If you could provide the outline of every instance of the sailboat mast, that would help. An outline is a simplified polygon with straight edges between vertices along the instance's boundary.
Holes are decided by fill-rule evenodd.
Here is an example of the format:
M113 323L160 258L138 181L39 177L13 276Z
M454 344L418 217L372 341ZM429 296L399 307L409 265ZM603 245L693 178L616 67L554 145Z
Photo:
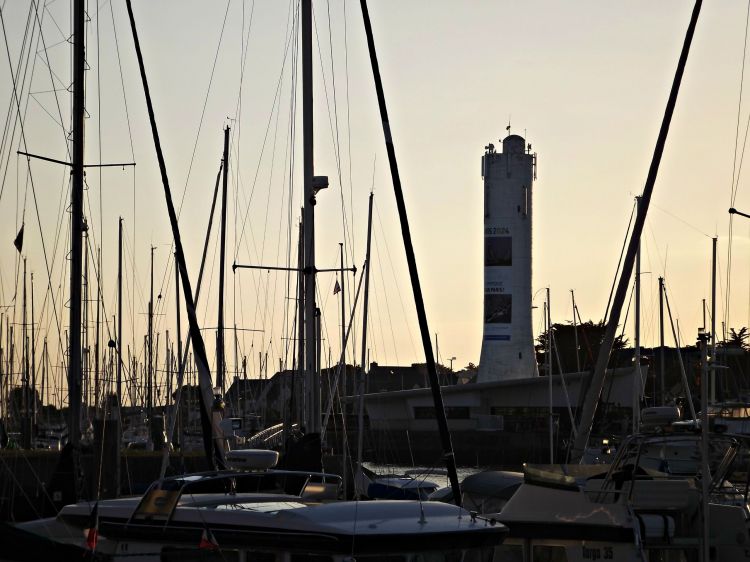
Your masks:
M31 338L31 390L30 394L31 404L31 419L30 423L33 434L33 429L36 425L37 421L36 381L35 340L35 330L34 326L35 322L34 303L34 294L33 271L30 275L31 303L31 321L30 326Z
M370 260L372 224L373 192L370 193L368 208L368 223L365 268L364 274L365 278L362 326L362 350L358 389L358 427L357 434L358 438L357 447L357 474L362 475L363 449L364 403L365 385L365 370L367 366L366 362L368 314L369 308L369 284L371 263ZM359 477L354 482L360 482ZM359 490L357 492L359 496Z
M29 357L27 327L27 282L26 257L23 260L23 283L22 338L23 362L22 389L22 417L21 421L22 427L22 447L27 449L31 447L31 434L29 425L30 403L29 380Z
M204 343L197 320L192 289L190 282L176 213L169 184L166 166L162 150L147 78L133 13L131 0L125 0L130 22L150 123L157 158L175 246L175 251L180 270L180 277L186 304L190 335L197 367L201 394L201 420L206 458L212 468L225 468L224 451L219 438L212 433L210 411L213 400L209 366Z
M548 422L549 436L549 446L550 464L554 464L554 420L553 397L553 390L552 371L553 367L552 360L552 335L551 312L550 289L548 286L546 290L545 315L545 321L547 333L547 350L546 348L547 362L548 390L548 406L549 410L548 414L549 418Z
M179 268L175 255L175 284L176 306L176 322L177 360L177 372L178 390L182 388L184 362L183 355L181 321L180 287ZM170 434L168 439L172 440L172 435ZM175 403L175 407L179 406Z
M224 131L223 164L222 195L219 272L218 309L218 317L216 341L216 385L220 390L223 396L225 387L225 356L224 333L224 305L225 271L226 233L227 198L229 164L228 160L229 156L229 136L230 128L226 127Z
M718 237L712 237L712 288L711 311L711 331L710 335L711 349L711 356L712 364L716 359L716 299L717 261L717 247ZM716 370L712 368L710 372L711 388L710 403L716 403Z
M69 404L68 415L69 441L75 447L80 443L81 369L81 293L83 248L82 243L83 226L84 142L85 85L84 81L85 63L85 7L84 0L73 0L73 104L72 127L73 146L72 161L71 212L70 282L69 303L70 308L69 321L70 330L69 337L68 386Z
M344 270L344 250L343 243L340 243L340 280L341 302L341 345L340 368L339 401L341 412L342 434L341 438L342 440L341 445L343 484L343 497L348 499L348 479L346 478L347 456L348 443L347 442L347 418L346 405L344 399L346 392L346 356L345 351L347 338L346 323L345 293Z
M443 452L455 503L460 506L462 502L454 455L439 383L422 294L401 184L384 94L374 42L373 34L366 0L360 0L367 40L370 60L374 79L394 190L411 281L430 383Z
M602 341L581 414L579 428L571 453L573 461L580 460L587 445L598 404L604 385L605 376L610 354L613 346L620 317L632 275L636 252L641 236L667 138L690 48L703 0L696 0L687 31L652 158L638 211L624 261L621 276L616 290L610 315Z
M298 410L296 415L298 424L306 423L309 418L309 393L307 390L310 381L306 378L306 372L304 368L305 350L305 343L304 339L305 327L304 287L305 281L305 276L303 272L304 260L304 227L302 222L300 222L298 236L298 266L299 270L298 277L297 311L298 315L297 322L297 357L296 370L293 374L297 382L297 386L301 385L302 391L298 393L302 398L296 401Z
M641 245L639 241L636 257L635 284L635 328L634 332L635 360L635 368L633 380L632 415L632 430L634 434L638 431L640 415L640 399L642 379L641 374L641 336L640 332L641 324L641 261ZM641 198L637 197L637 205L640 209Z
M660 347L660 401L661 405L664 405L665 373L665 352L664 329L664 277L658 277L659 289L659 325Z
M96 315L95 347L94 368L94 412L96 413L100 405L100 385L104 378L100 376L100 368L103 368L103 364L100 363L101 345L100 333L101 331L100 314L101 306L101 248L98 248L97 257L97 268Z
M122 245L123 239L122 218L120 216L118 226L118 303L117 326L117 375L116 379L118 403L120 407L123 405L122 394L122 344L123 340L122 331L122 306L123 302L122 283Z
M309 401L307 428L308 432L318 433L321 428L320 383L317 366L316 321L316 312L315 293L316 289L315 266L315 216L314 212L315 194L313 183L314 170L313 149L313 76L312 51L312 0L301 0L302 73L303 129L303 173L304 205L303 214L304 236L304 273L305 343L305 369Z
M581 371L579 351L578 332L577 322L576 315L576 308L574 290L571 289L571 293L573 316L573 323L574 339L576 362L576 373Z
M150 249L150 298L148 308L148 361L147 384L147 415L150 425L152 421L153 397L153 332L153 319L154 297L153 271L154 267L154 253L155 247L152 245Z

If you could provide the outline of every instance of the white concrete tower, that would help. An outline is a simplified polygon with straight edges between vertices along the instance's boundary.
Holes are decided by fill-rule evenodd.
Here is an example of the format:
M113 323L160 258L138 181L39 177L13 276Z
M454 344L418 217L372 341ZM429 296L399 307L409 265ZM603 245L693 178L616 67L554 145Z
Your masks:
M484 184L484 326L482 347L477 382L485 382L532 377L538 375L534 351L531 320L532 242L532 185L535 174L536 157L520 135L509 135L502 142L502 153L496 152L493 145L488 145L482 160L482 172Z

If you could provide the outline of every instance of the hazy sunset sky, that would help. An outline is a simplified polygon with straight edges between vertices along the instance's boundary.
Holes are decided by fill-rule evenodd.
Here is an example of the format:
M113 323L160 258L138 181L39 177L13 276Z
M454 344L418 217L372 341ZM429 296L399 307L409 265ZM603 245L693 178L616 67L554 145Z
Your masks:
M459 367L478 361L482 334L483 187L479 164L486 144L505 137L507 124L528 140L539 157L533 216L534 291L551 286L553 322L571 320L570 289L574 290L582 318L598 320L603 316L633 202L642 189L693 4L690 0L608 2L372 0L369 5L431 331L438 334L441 362ZM297 3L279 0L159 1L134 0L133 4L174 197L178 205L185 193L180 222L194 287L227 123L232 128L228 262L285 265L289 254L296 261L296 232L301 204L301 101L298 97L296 138L290 150L294 38L290 19ZM747 2L712 0L703 6L653 198L643 238L643 344L658 343L657 277L665 275L671 305L686 342L693 343L702 320L701 299L710 297L711 236L719 235L719 322L735 328L750 325L750 220L735 219L730 299L727 307L728 214L733 174L739 175L735 207L750 211L750 195L741 159L750 110L750 83L745 82L734 163ZM360 272L364 257L368 192L376 192L369 359L395 365L423 360L358 1L315 0L315 169L330 178L330 188L317 197L318 267L338 267L340 241ZM170 260L171 235L124 1L89 1L86 152L89 163L137 161L136 168L87 169L87 215L95 245L102 245L104 310L111 328L116 308L117 218L123 216L127 241L125 342L140 354L147 320L149 246L156 246L157 331L174 330L174 283ZM57 97L37 28L21 94L27 151L66 161L66 132L70 122L70 2L56 0L39 12ZM25 214L25 254L34 273L36 314L52 348L59 347L51 302L44 303L48 279L32 190L17 122L12 121L2 156L3 191L0 200L0 305L12 305L19 264L12 242ZM241 271L234 276L228 267L227 318L245 331L239 333L239 354L247 356L250 376L258 372L258 352L269 353L269 376L277 369L290 335L285 319L287 280L285 274ZM50 162L30 162L60 324L67 330L67 275L62 269L68 246L67 170ZM340 313L333 292L335 274L320 274L319 287L325 322L324 363L340 354ZM1 4L12 68L18 64L30 2L15 0ZM218 248L213 232L199 312L204 327L215 327ZM15 107L8 59L4 48L0 69L0 108ZM535 296L535 334L541 329L542 291ZM289 204L290 158L294 158L294 191ZM229 369L235 366L232 337L227 335ZM207 347L213 356L213 332L206 331ZM357 363L362 336L356 333Z

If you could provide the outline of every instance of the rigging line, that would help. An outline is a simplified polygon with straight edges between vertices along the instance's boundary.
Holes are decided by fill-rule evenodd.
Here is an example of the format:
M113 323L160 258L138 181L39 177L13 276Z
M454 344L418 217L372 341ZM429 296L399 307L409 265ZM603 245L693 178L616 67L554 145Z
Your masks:
M244 237L245 227L251 204L257 184L258 175L267 143L272 119L275 111L277 112L277 123L280 110L276 111L277 101L280 106L280 94L283 83L284 70L289 51L290 42L288 41L285 46L285 51L282 63L282 68L277 85L271 111L267 125L260 156L254 179L251 193L247 203L246 211L237 251L239 252L239 247L244 241L249 257L253 255L246 237ZM262 288L264 285L260 271L253 274L251 278L254 284L256 303L260 297ZM295 33L298 27L298 10L293 12L293 17L291 30L289 35L289 39L294 38L294 45L297 45L297 33ZM263 258L259 253L256 244L254 236L252 239L253 248L256 257L259 261ZM258 309L256 305L253 318L253 324L257 323ZM296 68L296 51L292 57L293 68ZM274 130L274 138L273 145L276 145L277 126ZM254 333L252 339L253 344L256 337ZM293 83L296 87L296 82L293 77ZM273 159L275 160L275 150Z
M116 25L113 11L112 4L110 1L110 12L113 32L116 56L117 58L121 89L126 118L131 154L131 160L135 162L134 148L132 130L128 104L125 90L124 81L120 51Z
M386 285L383 272L384 268L378 268L383 289L383 298L385 301L385 308L389 325L392 344L396 361L396 364L400 364L398 350L396 341L392 315L390 309L389 300L385 289ZM380 256L379 236L374 236L375 246L375 250L378 256ZM412 351L414 355L416 355L413 343L412 341ZM407 332L411 336L408 329L409 327L404 323L407 328ZM397 288L397 294L398 292L398 286Z
M2 27L11 79L13 96L9 99L9 107L8 116L6 120L6 131L3 135L3 141L0 149L4 150L8 145L8 152L2 184L0 184L0 202L4 191L8 167L11 153L10 145L15 137L16 126L20 123L23 136L23 125L21 107L19 99L18 86L18 80L21 79L21 93L23 93L27 64L24 68L23 76L21 76L21 69L22 63L27 47L27 41L31 17L31 13L33 6L30 4L24 36L16 70L14 73L10 52L8 39L3 14L0 10L0 23L2 23ZM7 139L7 131L11 118L13 121L13 128L11 134L10 140ZM12 118L14 106L17 112L16 118ZM29 52L31 48L30 42L34 39L29 39Z
M229 9L231 4L231 0L227 0L226 8L218 42L213 62L200 119L190 160L187 175L181 196L179 205L176 210L178 222L181 216L181 213L187 192L197 149L204 120L208 101L210 96L211 89L226 25ZM173 265L172 260L168 260L165 266L160 285L160 291L165 291L165 283L171 282L172 275L171 274ZM174 254L174 242L171 242L169 254Z
M49 10L48 6L52 4L56 0L52 0L52 2L45 2L44 10L48 13L50 18L59 32L61 38L66 42L71 43L72 36L65 33L57 22L52 14Z
M67 137L67 131L62 121L58 121L52 113L44 106L34 94L29 94L29 98L33 99L39 106L41 110L45 112L57 126L59 126L66 135Z
M739 165L737 165L737 153L740 121L744 80L745 65L747 50L748 24L750 21L750 2L749 0L746 16L746 20L741 69L737 119L732 176L732 184L730 190L730 206L733 207L735 202L744 155L748 132L750 128L750 113L746 125ZM727 324L730 304L733 236L733 230L734 216L730 214L727 256L727 288L725 301L724 320Z
M287 131L287 138L285 143L284 162L284 168L291 164L290 174L293 178L293 159L294 155L293 144L295 127L294 122L294 112L296 108L296 98L294 94L296 90L295 72L297 59L295 50L292 61L295 70L292 71L292 86L290 99L289 116L290 127ZM279 207L279 224L281 224L284 210L284 198L288 196L288 204L289 214L291 218L292 200L292 183L283 182L282 202ZM286 261L289 265L291 258L291 219L287 228ZM274 306L271 311L269 331L272 335L275 330L276 315L278 307ZM274 276L273 292L270 302L276 302L280 280L279 276ZM285 296L289 297L291 273L289 270L286 274L287 285ZM279 262L281 247L281 238L279 237L276 250L276 263ZM264 308L263 321L264 328L268 323L267 312ZM282 332L284 332L288 317L285 313L282 322ZM280 104L277 113L277 123L280 112ZM269 291L269 283L266 283L266 290ZM274 138L274 148L277 142ZM281 347L278 352L281 356Z
M259 261L263 262L265 258L265 248L267 236L269 211L271 198L272 188L275 166L279 119L281 113L280 108L276 111L276 115L272 145L271 159L266 204L263 227L263 231ZM264 305L262 319L264 327L266 322L266 315L268 307L268 299L264 299ZM269 283L267 276L265 286L267 292Z
M32 193L37 221L39 228L47 276L49 290L52 291L52 273L50 268L42 224L39 211L37 198L30 164L30 160L27 156L28 179L32 189ZM23 119L21 115L20 101L18 95L16 80L13 78L13 92L17 107L21 132L21 137L20 141L23 142L24 149L27 150L26 140ZM6 52L8 57L8 61L12 68L4 18L0 10L0 19L6 44ZM53 293L52 300L54 313L59 335L62 333L61 325L57 311L57 305ZM62 337L59 340L62 352ZM3 191L0 188L0 196Z
M657 209L678 221L682 223L693 230L706 237L710 239L714 237L701 230L696 226L692 224L673 213L663 208L652 202L651 206Z
M48 94L52 93L53 94L57 92L68 91L66 88L52 88L54 89L46 90L39 90L31 92L31 90L28 94L28 95L33 96L39 96L44 94ZM38 54L42 51L40 51L36 53ZM46 62L45 65L46 67Z
M200 119L186 178L185 184L177 212L177 218L179 219L187 190L195 157L202 127L213 81L215 71L222 42L229 10L232 0L228 0L218 42L210 75ZM173 252L170 249L170 254Z
M242 27L244 39L241 43L241 51L240 78L238 92L238 97L235 112L235 120L240 124L241 113L242 109L242 93L244 82L244 77L247 61L249 48L248 49L254 14L255 0L253 0L247 31L248 32L244 33L245 18L244 11L245 2L243 0L243 10Z
M245 37L241 44L240 79L238 91L238 97L235 112L237 127L232 129L232 142L236 134L236 152L235 157L239 165L241 152L242 114L242 96L244 81L244 77L248 56L249 49L248 49L253 20L255 4L255 0L253 0L246 34L244 31L245 25L245 12L246 0L242 1L242 26L241 37ZM239 207L239 201L238 190L241 182L240 165L234 166L236 171L233 188L234 215L233 222L233 238L234 250L233 254L236 255L238 250L237 237L237 218ZM237 276L233 274L233 320L236 326L237 306L237 295L238 289ZM236 349L236 333L235 331L235 351Z
M129 144L131 152L131 160L135 162L134 147L132 129L124 81L117 29L112 4L110 1L110 12L116 55L117 59L121 90L128 131ZM135 225L136 211L136 203L137 199L136 180L135 170L133 170L132 203L132 212L133 222ZM135 301L131 299L131 335L133 339L133 344L135 341ZM136 269L133 260L133 266L131 276L132 285L135 285L135 273ZM137 246L136 235L136 229L133 230L133 247Z
M731 280L732 258L733 232L733 224L734 214L730 215L729 228L729 233L727 273L727 287L726 310L726 315L728 312L730 302ZM744 160L744 156L747 143L748 133L750 130L750 114L749 112L746 125L742 148L740 156L739 166L737 168L734 190L732 194L732 206L733 206L739 184L740 177ZM728 321L728 316L724 319Z
M372 350L375 358L380 358L380 353L376 334L380 334L380 343L382 344L383 356L388 365L388 355L385 340L382 316L380 305L379 293L377 289L377 277L370 279L371 284L370 291L374 299L374 310L372 312L372 319L378 321L379 330L368 330L368 343ZM371 257L373 264L377 258L379 264L379 259L374 252ZM373 231L373 239L375 234Z
M99 246L100 253L104 244L103 213L102 182L102 135L101 122L102 118L101 97L101 72L100 41L100 30L99 23L100 19L98 16L100 6L97 2L95 34L96 32L96 52L97 68L96 72L97 86L97 135L99 163L99 225L101 238ZM97 286L100 291L101 278L97 272Z
M344 233L345 242L349 242L348 253L345 247L345 258L349 258L353 261L353 244L348 227L345 201L344 198L344 183L342 179L341 166L341 155L339 133L339 127L336 90L335 71L334 59L332 41L333 43L333 36L330 12L330 0L326 0L329 41L329 54L331 74L334 113L335 131L335 143L337 170L339 181L342 216L342 226Z
M90 266L93 270L97 284L97 298L100 299L104 318L105 327L108 337L112 338L112 334L109 323L109 319L101 287L101 274L97 266L97 261L92 244L91 238L86 237L87 242L86 246L91 259L91 264Z
M319 62L323 79L324 96L326 101L329 129L334 150L338 181L340 189L340 197L342 205L342 217L345 241L349 241L348 236L349 231L346 216L343 194L343 190L341 174L340 155L338 136L338 124L336 120L335 133L332 116L325 70L320 42L320 36L318 32L317 19L313 9L313 18L315 30L316 42L318 49ZM335 90L333 95L334 101L334 110L337 114L335 107Z
M287 133L287 144L285 156L285 163L288 171L285 183L287 190L287 228L286 237L287 243L286 266L290 268L292 261L292 252L294 205L294 186L295 152L294 147L296 139L296 85L298 54L297 44L298 34L294 33L295 40L291 65L290 94L288 116L289 127ZM285 303L290 303L292 282L291 270L286 275L286 298ZM290 308L287 306L284 318L285 323L281 333L288 333ZM296 327L297 317L297 304L296 300L291 312L293 323ZM297 274L295 286L295 295L299 295L299 277ZM295 5L294 1L290 0L289 9L290 15ZM296 360L296 344L292 361ZM299 233L299 224L297 220L297 231ZM293 331L291 335L297 332Z
M609 310L611 305L618 276L625 252L631 227L636 213L637 205L635 201L631 210L631 214L626 231L616 269L613 279L603 320L606 324L609 314Z
M407 316L400 284L398 282L393 261L387 241L384 236L383 241L385 248L385 254L388 260L388 264L390 267L391 275L394 283L404 319L404 325L406 326L407 332L411 346L411 350L415 357L417 356L416 348L413 337L411 324L406 322ZM379 206L376 200L374 205L381 231L385 234L386 231L383 226L382 219L379 210ZM383 286L385 289L385 282Z
M51 68L51 64L47 55L47 59L42 61L47 68L51 75L53 88L50 92L63 91L70 93L71 91L71 84L63 80L54 69ZM39 59L42 50L37 51L36 55ZM44 51L46 56L48 49ZM37 93L48 93L46 92L34 92ZM59 86L56 89L55 86Z
M353 192L351 146L351 131L350 108L349 77L348 52L348 36L347 32L348 26L347 14L346 10L347 2L343 1L344 32L345 80L346 102L346 116L347 138L347 155L350 203L350 209L354 209L353 202ZM355 236L356 230L354 224L354 213L352 219L352 248L355 244Z
M271 176L269 179L269 186L267 198L266 212L264 222L263 240L261 246L261 260L264 260L270 200L271 190L271 185L275 168L275 163L279 117L281 113L279 105L279 109L276 113L276 123L273 144L274 149L272 154L271 167ZM266 298L263 309L262 320L262 325L265 327L268 323L268 309L269 299ZM270 302L276 302L279 277L274 275L273 280L273 292ZM273 333L275 325L276 311L276 306L271 307L270 332ZM280 237L277 243L276 260L277 264L279 256L281 243ZM270 276L266 276L266 292L269 292L270 282ZM285 143L285 159L287 158L289 149L287 143ZM283 213L283 201L279 211Z
M732 183L730 191L730 198L731 206L733 206L736 198L736 192L738 181L736 183L737 153L741 112L743 93L745 67L747 51L748 31L748 25L750 22L750 0L749 0L746 13L746 17L744 37L743 48L743 54L741 66L740 80L738 102L737 119L735 135L735 140L733 160L732 179Z
M30 4L25 27L23 39L21 45L21 49L19 53L17 66L14 73L12 64L9 63L10 75L17 83L21 70L21 66L27 46L28 33L31 20L31 16L34 6ZM6 114L6 118L2 140L0 144L0 156L4 154L6 145L12 143L12 139L15 135L16 120L14 118L13 134L9 143L7 135L12 117L14 107L13 98L8 99L8 110ZM5 36L6 49L8 49L8 40ZM0 12L0 18L2 18L2 12ZM10 157L10 148L9 155Z
M56 42L37 51L36 52L37 56L38 55L44 51L51 50L61 45L69 44L69 42L70 42L68 37L65 38L60 40ZM45 10L46 12L46 6L45 8L44 12Z
M329 41L329 54L331 74L333 99L335 130L335 141L337 172L339 181L339 192L341 205L342 221L342 226L344 241L344 256L345 266L354 260L354 247L352 231L354 230L354 213L353 206L350 206L352 225L350 230L349 226L344 195L344 183L341 170L341 145L339 135L340 131L338 115L337 98L337 91L335 77L335 70L333 50L333 35L330 11L330 1L326 0ZM348 276L342 275L341 283L349 293L353 289L353 285ZM356 358L356 337L352 340L351 350ZM352 318L352 327L356 327L355 315ZM351 184L350 186L350 202L351 200ZM354 305L350 301L350 307Z
M256 168L250 195L248 200L247 207L242 223L238 245L239 246L244 238L246 224L254 194L260 169L262 163L270 128L277 102L283 82L284 72L291 42L294 35L294 31L297 27L297 20L298 16L295 11L295 17L292 23L292 29L287 35L281 69L275 92L271 110L269 114L257 166ZM239 249L234 257L235 261L238 257Z

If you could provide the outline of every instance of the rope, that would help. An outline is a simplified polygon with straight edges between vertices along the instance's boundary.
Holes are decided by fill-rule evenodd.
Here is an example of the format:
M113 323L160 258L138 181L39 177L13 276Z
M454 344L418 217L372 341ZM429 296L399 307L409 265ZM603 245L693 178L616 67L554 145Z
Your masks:
M39 229L48 283L48 288L52 297L53 308L56 324L58 331L60 347L62 353L62 331L52 287L52 271L49 262L44 233L40 216L34 181L30 164L30 158L26 158L28 171L27 184L31 186L35 212ZM21 138L25 151L28 151L27 146L23 119L21 109L16 77L13 77L13 100L15 101L21 130ZM0 9L0 23L2 27L6 45L6 52L12 75L12 66L7 38L5 22ZM65 364L65 355L63 352L62 357L63 364ZM4 186L0 187L0 200ZM41 21L37 19L40 23L39 27L41 36ZM35 65L32 65L32 76ZM25 202L24 204L24 217L25 215ZM25 80L25 71L24 76L23 80Z
M735 142L733 158L732 183L730 186L730 207L734 207L737 193L748 133L750 126L750 114L748 115L740 158L739 166L737 162L737 156L741 113L748 38L748 32L750 21L750 0L749 0L746 13L746 21L743 46L743 54L741 66L736 129L735 136ZM728 320L731 298L731 280L734 214L730 214L728 230L727 265L727 283L724 316L724 321L728 326Z
M631 214L626 231L616 269L613 279L607 304L603 318L603 322L607 322L609 312L617 282L618 276L622 263L629 238L630 231L637 208L637 202L635 202L632 207Z

